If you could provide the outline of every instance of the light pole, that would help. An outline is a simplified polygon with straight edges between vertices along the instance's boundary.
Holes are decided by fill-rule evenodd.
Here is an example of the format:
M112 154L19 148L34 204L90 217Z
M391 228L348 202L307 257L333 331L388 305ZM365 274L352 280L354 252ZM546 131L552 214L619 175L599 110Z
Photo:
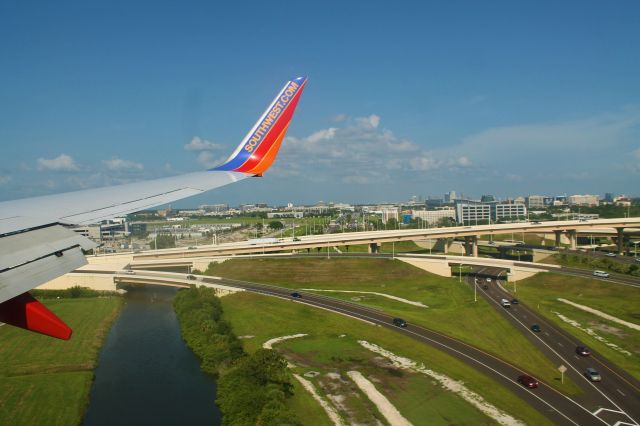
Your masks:
M474 302L477 302L477 278L474 278Z

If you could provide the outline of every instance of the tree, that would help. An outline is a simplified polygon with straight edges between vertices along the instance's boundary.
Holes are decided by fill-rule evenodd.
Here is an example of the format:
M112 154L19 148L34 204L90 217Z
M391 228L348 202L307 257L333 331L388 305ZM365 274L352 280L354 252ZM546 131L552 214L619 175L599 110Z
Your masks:
M279 221L271 221L268 226L269 226L270 229L275 230L280 230L284 228L284 225Z
M155 245L157 240L157 248L159 249L170 248L174 248L175 246L175 242L174 238L170 235L159 235L154 239L152 240L150 245L152 250L153 249L157 249Z

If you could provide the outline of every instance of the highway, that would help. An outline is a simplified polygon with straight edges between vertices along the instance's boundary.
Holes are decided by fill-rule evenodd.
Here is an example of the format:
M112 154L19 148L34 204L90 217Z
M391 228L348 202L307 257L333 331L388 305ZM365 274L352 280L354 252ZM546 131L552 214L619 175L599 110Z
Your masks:
M532 390L526 388L517 382L517 377L524 373L535 376L535 372L525 372L517 367L495 356L463 342L426 328L410 324L405 329L392 325L392 317L379 310L370 308L353 303L325 296L302 292L302 299L293 299L290 295L293 289L255 283L212 277L202 277L203 281L242 289L253 292L286 299L335 312L372 323L389 329L441 350L478 370L483 372L526 401L556 424L566 424L581 425L600 424L613 426L618 420L630 425L638 425L635 421L621 414L617 405L598 393L591 391L588 383L581 383L579 376L573 379L587 390L585 396L571 397L564 395L544 382L540 382L540 387ZM630 398L638 398L638 392L629 394Z
M420 240L430 240L442 238L453 238L469 236L494 235L518 233L551 233L555 231L573 231L580 232L603 228L635 228L640 226L640 218L618 218L616 219L602 219L587 221L563 221L529 222L436 228L369 231L337 233L304 236L293 239L284 239L276 243L255 244L247 241L189 248L177 248L148 251L132 255L135 260L143 260L181 257L185 258L190 257L273 252L287 250L298 250L336 246L370 244L380 244L386 242Z
M585 393L575 399L592 412L597 412L598 417L610 424L628 424L637 424L640 414L638 403L640 396L640 382L625 371L617 367L599 354L592 351L592 356L582 357L576 353L577 346L587 346L573 336L553 324L522 303L504 309L500 303L501 299L513 300L513 296L500 285L504 271L499 268L477 267L474 274L466 276L467 283L472 286L477 284L477 291L509 321L527 337L531 343L559 365L568 367L566 374L582 387ZM583 374L587 367L593 367L603 375L602 382L592 384ZM532 324L538 324L542 330L536 333L531 330ZM492 282L488 283L485 277L493 277ZM484 289L485 284L488 288Z

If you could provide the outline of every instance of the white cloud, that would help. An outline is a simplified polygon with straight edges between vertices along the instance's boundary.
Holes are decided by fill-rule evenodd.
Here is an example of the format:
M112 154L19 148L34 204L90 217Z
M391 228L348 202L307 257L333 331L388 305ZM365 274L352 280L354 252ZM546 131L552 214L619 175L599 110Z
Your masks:
M48 159L40 158L37 161L37 166L38 170L63 171L69 172L72 171L79 171L81 167L79 167L71 156L65 154L61 154L57 157L52 159Z
M188 151L212 151L217 150L221 148L221 146L200 138L201 137L195 136L189 143L184 145L184 149Z
M212 152L208 151L201 151L198 155L197 160L201 165L207 168L211 168L212 167L223 163L226 159L226 157L220 156L215 156Z
M129 160L120 159L120 158L115 157L109 160L103 160L103 164L107 167L108 170L115 171L131 171L135 172L144 170L143 164L134 162Z
M294 163L302 170L307 170L306 175L329 174L348 184L363 184L388 181L389 177L388 173L393 170L395 174L410 172L427 172L456 161L437 158L414 142L397 136L391 131L380 126L382 120L378 115L372 114L366 117L344 118L341 127L331 127L316 131L303 138L288 137L285 142L282 154L283 159L282 163L276 163L276 173L281 174L277 164L286 164L288 169Z

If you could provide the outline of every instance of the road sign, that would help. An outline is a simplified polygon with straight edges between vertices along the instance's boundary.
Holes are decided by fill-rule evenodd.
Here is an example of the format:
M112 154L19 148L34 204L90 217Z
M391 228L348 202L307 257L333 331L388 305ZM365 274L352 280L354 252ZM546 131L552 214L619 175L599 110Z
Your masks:
M567 371L567 367L563 366L565 365L560 365L558 368L558 369L561 373L561 383L563 384L564 371L565 372Z

